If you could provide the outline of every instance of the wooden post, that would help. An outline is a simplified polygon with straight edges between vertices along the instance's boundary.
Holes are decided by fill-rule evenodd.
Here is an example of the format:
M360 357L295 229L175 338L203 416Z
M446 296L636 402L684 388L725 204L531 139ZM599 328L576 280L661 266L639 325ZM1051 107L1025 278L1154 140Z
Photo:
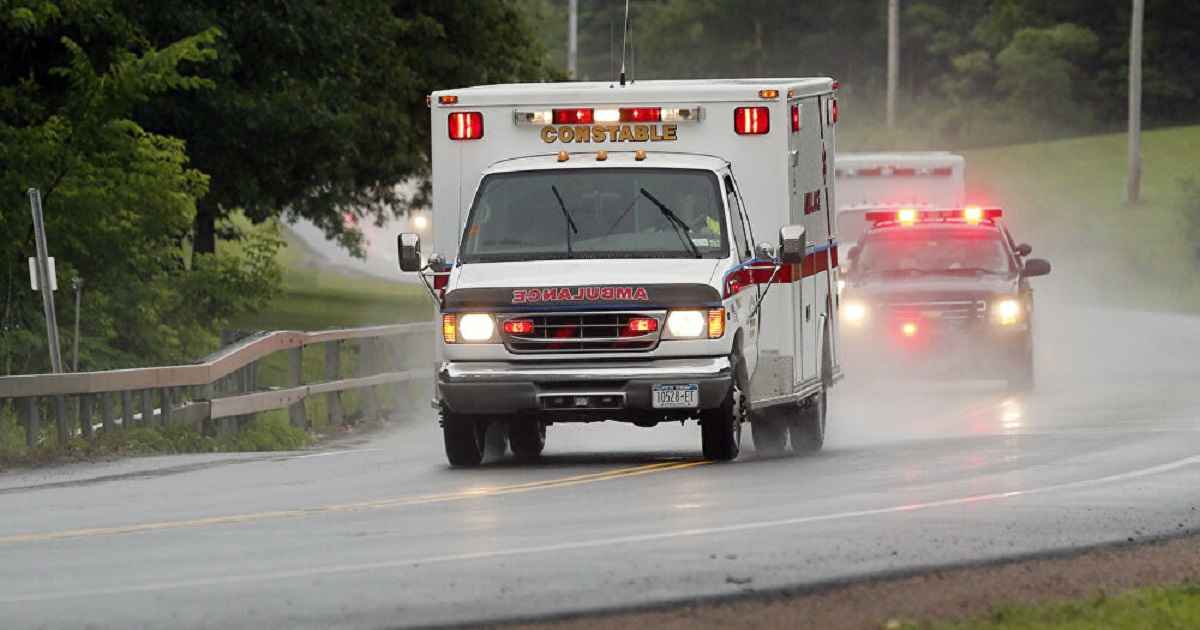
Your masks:
M57 440L59 445L65 445L71 436L70 433L65 397L61 395L53 396L56 430L58 435Z
M357 370L357 376L362 377L373 375L374 366L373 355L374 339L364 338L358 341L359 351ZM363 419L368 421L379 419L379 402L375 387L371 386L362 389L363 401Z
M1142 71L1144 12L1144 0L1132 0L1130 45L1130 55L1128 77L1129 91L1128 115L1127 162L1126 203L1131 205L1139 203L1140 198L1142 171L1141 137L1142 115Z
M18 412L21 416L26 429L26 444L28 448L32 448L36 446L40 431L40 411L37 397L29 397L16 400L16 404Z
M122 429L131 428L134 424L134 416L133 391L125 390L120 392L122 411Z
M173 402L173 388L168 387L160 389L160 414L161 424L164 428L169 425Z
M92 427L92 419L94 412L94 406L95 400L93 395L89 394L83 394L78 397L78 414L81 433L85 438L91 438L93 434Z
M152 426L154 415L154 410L153 389L145 389L141 391L142 415L141 426Z
M111 393L99 393L100 401L102 425L103 429L106 434L111 433L114 429L114 420L113 397Z
M289 387L297 387L303 384L303 347L299 346L288 350L289 366ZM289 406L289 421L292 426L303 429L307 428L306 410L304 399Z
M338 380L341 374L340 347L340 342L336 340L324 343L325 351L324 377L327 382ZM328 392L326 396L328 411L328 420L330 425L335 428L343 425L344 417L339 392Z

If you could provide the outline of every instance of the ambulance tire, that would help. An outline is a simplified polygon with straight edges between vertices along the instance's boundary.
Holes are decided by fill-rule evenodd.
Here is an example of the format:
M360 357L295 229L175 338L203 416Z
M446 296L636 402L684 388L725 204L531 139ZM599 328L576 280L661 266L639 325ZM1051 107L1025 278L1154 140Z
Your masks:
M700 418L703 455L705 459L717 461L731 461L739 456L742 425L747 418L747 401L744 386L743 368L740 362L739 354L735 352L730 358L735 377L721 407L701 411Z
M547 429L545 423L538 421L517 421L510 424L509 433L509 444L515 457L524 460L531 460L540 457L545 447Z
M479 465L484 458L488 425L486 419L474 416L448 413L443 413L442 418L442 423L445 451L448 461L452 467L474 467Z
M756 453L762 457L777 457L786 453L788 433L787 420L779 407L774 407L753 412L751 416L751 431Z
M1033 349L1031 337L1027 337L1023 345L1023 350L1015 361L1007 380L1009 392L1031 392L1035 386L1035 374Z
M827 409L826 395L827 389L823 386L820 391L809 398L806 405L800 409L796 421L789 426L789 434L793 455L805 455L819 452L823 447L825 436Z

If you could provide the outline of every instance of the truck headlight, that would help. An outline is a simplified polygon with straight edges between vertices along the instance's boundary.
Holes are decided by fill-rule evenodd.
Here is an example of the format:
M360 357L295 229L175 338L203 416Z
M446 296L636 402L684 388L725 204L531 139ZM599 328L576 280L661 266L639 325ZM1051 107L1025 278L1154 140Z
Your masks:
M669 338L678 339L693 339L705 337L714 339L723 336L725 327L725 308L715 308L704 310L676 310L669 313L666 320L666 329Z
M861 325L867 318L869 310L866 304L860 301L848 301L842 307L842 315L845 321L854 325Z
M1022 310L1021 300L1009 298L1000 300L994 303L992 309L993 320L998 324L1003 325L1013 325L1017 323L1021 320Z
M458 316L458 335L464 342L481 342L491 340L495 333L495 322L491 314L472 313Z

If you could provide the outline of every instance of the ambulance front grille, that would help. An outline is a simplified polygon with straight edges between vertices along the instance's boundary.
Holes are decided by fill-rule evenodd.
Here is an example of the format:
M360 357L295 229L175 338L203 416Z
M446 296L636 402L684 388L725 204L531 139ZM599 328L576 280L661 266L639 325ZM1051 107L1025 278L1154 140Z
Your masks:
M937 320L944 321L967 321L983 319L987 313L986 302L982 300L970 300L966 301L950 301L891 303L885 305L893 318Z
M533 324L532 332L522 334L502 333L504 343L512 353L635 352L652 350L657 346L666 314L659 312L600 312L596 313L562 314L514 314L504 319L531 320ZM658 321L658 330L647 333L634 333L629 330L629 321L636 317L650 317Z

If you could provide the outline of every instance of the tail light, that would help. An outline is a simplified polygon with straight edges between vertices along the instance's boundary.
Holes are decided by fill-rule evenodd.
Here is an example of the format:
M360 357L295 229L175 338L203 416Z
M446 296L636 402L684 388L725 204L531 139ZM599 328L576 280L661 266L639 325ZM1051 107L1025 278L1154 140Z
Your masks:
M576 108L572 109L553 109L553 120L554 124L592 124L594 121L594 110L590 108Z
M454 314L444 314L442 320L443 341L448 344L452 344L457 342L457 316Z
M636 317L630 319L627 324L627 328L630 333L637 334L642 334L657 331L658 327L658 319L647 317Z
M793 104L791 107L791 128L792 132L797 132L801 130L800 109L798 104Z
M620 108L619 113L620 122L660 122L662 119L662 109L658 107L639 107L637 108Z
M451 112L449 116L448 132L450 140L475 140L483 137L484 130L482 112Z
M770 128L769 115L769 107L739 107L734 110L734 128L736 133L740 135L760 135L767 134Z
M836 124L839 119L839 107L838 102L836 98L831 98L829 106L829 118L830 124Z
M532 320L526 319L516 319L503 322L503 328L504 332L511 335L526 335L532 333L534 328L534 324Z

